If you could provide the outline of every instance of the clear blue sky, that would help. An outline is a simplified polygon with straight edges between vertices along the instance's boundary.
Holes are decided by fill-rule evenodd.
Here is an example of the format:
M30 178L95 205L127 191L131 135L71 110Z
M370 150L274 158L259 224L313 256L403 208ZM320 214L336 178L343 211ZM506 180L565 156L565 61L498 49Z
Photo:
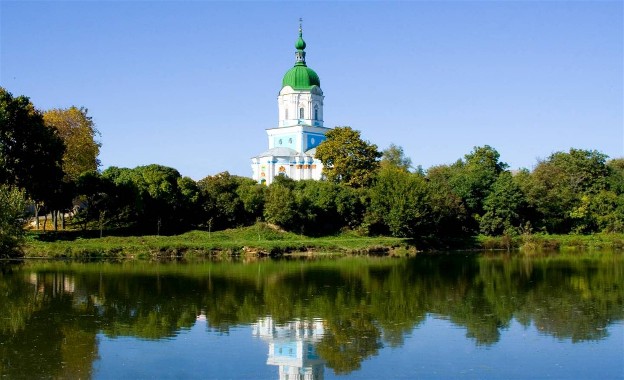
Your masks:
M277 127L277 97L283 75L293 64L299 17L303 17L308 65L319 74L325 97L325 126L349 125L361 131L364 138L384 149L392 142L402 146L415 165L430 166L451 163L481 144L495 147L511 168L532 168L538 159L571 147L598 150L613 158L624 156L624 47L623 1L594 1L364 2L230 2L84 1L34 2L0 1L0 85L15 95L27 95L41 110L75 105L87 107L101 133L101 166L131 167L153 163L170 166L195 179L227 170L236 175L251 176L250 157L267 149L266 128Z

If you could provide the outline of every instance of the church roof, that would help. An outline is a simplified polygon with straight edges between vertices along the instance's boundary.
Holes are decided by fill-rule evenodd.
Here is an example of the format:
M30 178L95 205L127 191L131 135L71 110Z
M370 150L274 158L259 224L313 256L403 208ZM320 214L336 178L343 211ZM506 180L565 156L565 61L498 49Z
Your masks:
M287 71L283 78L282 84L282 88L288 86L289 86L296 90L308 90L315 86L320 87L320 79L316 72L307 66L305 60L305 50L306 44L302 36L302 29L300 25L299 32L299 37L294 45L297 50L296 55L296 62L293 68Z
M257 157L266 157L270 156L277 157L287 157L298 156L299 154L300 153L295 150L290 148L284 147L276 147L268 150L258 155Z
M308 156L315 156L316 152L316 147L311 149L310 149L304 153Z
M320 79L316 72L304 64L299 62L285 74L282 83L282 87L289 86L296 90L308 90L312 88L312 86L320 86Z

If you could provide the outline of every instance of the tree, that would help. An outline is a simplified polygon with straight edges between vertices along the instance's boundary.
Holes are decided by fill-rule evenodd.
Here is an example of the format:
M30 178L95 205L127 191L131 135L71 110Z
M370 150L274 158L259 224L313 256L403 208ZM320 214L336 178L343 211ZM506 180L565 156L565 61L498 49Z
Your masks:
M410 158L405 156L403 148L392 143L389 147L382 152L381 165L382 167L387 165L392 166L408 171L412 168L412 162Z
M507 164L499 161L500 154L492 147L486 145L482 147L474 147L472 152L464 156L465 160L455 163L456 175L451 179L451 183L456 192L463 200L470 215L483 215L483 203L485 199L489 194L493 185L500 174L507 168Z
M23 226L26 202L24 191L7 185L0 185L0 258L4 257L14 250L19 244L23 235Z
M60 193L63 175L62 166L62 159L65 147L56 130L45 126L42 116L26 96L15 97L0 86L0 184L13 185L25 190L26 194L35 201L35 215L38 224L38 212L40 207L46 204L50 205Z
M372 222L380 224L388 230L393 236L414 238L424 236L429 228L431 223L426 180L420 174L410 173L399 167L393 166L384 166L379 172L375 184L370 191L371 203L369 213Z
M43 115L46 126L56 129L66 148L63 158L63 169L66 179L72 181L76 181L82 172L91 171L96 171L100 164L98 157L101 145L96 139L99 133L94 124L91 117L87 115L88 110L85 108L78 108L74 106L67 109L54 109L46 111Z
M128 201L128 191L134 193L134 200L130 202L139 227L144 231L160 234L162 232L170 233L182 230L188 226L187 222L181 216L185 209L179 182L182 177L176 169L153 164L145 166L140 166L133 169L111 167L102 173L104 177L110 179L118 187L125 190L124 198Z
M588 222L584 204L588 204L595 195L606 189L608 184L609 170L606 164L606 155L599 152L571 148L569 152L555 152L545 160L539 162L531 174L529 180L522 184L523 190L527 196L528 203L539 212L539 222L541 227L552 233L568 233L574 230L581 232L592 232L595 226Z
M244 210L244 204L241 200L237 191L243 178L231 175L228 171L211 176L208 176L198 182L198 186L201 192L202 198L201 202L203 209L203 224L209 224L210 228L224 229L246 224L243 220Z
M267 191L264 210L264 216L266 221L288 229L293 229L293 226L299 226L300 220L297 204L294 198L292 189L279 181L275 181L268 187Z
M379 159L382 155L377 151L377 146L361 139L360 132L352 129L351 127L346 126L344 127L337 127L331 130L326 133L326 140L321 143L316 149L315 157L319 159L324 164L323 173L327 179L333 182L342 183L354 187L364 187L370 184L379 166Z
M429 204L432 214L432 227L431 236L435 239L432 243L446 247L454 245L456 240L460 242L472 233L467 227L470 223L470 219L465 204L462 199L455 191L451 183L451 179L456 175L457 167L445 165L440 165L428 169L426 178L428 186L429 196Z
M526 197L518 185L514 180L510 172L502 172L493 185L490 194L485 198L483 208L485 212L479 219L480 229L481 233L488 235L500 235L507 232L519 232L519 228L526 222L527 206Z

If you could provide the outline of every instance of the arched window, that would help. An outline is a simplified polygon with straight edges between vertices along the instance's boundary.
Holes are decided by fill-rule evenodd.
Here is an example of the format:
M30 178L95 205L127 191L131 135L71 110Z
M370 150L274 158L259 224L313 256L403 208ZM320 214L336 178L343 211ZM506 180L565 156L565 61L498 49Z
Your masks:
M318 109L319 111L318 105L315 105L314 110L314 118L315 120L319 120L318 113Z
M299 109L299 117L300 119L304 119L304 109L303 107Z

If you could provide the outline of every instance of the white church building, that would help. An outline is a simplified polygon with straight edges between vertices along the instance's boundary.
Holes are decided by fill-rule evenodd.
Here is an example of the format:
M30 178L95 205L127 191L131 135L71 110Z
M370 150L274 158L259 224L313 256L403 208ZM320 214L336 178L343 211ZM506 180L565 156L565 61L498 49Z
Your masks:
M253 179L260 183L268 185L272 183L275 176L282 175L296 180L311 179L317 180L321 178L322 170L322 163L315 158L315 149L325 138L325 133L330 129L323 127L323 93L321 89L319 76L310 68L306 66L305 51L306 44L302 37L302 29L300 24L299 31L299 37L295 44L296 51L295 55L296 59L294 67L287 71L282 80L282 86L278 96L279 121L276 128L267 129L268 141L268 150L252 158Z

